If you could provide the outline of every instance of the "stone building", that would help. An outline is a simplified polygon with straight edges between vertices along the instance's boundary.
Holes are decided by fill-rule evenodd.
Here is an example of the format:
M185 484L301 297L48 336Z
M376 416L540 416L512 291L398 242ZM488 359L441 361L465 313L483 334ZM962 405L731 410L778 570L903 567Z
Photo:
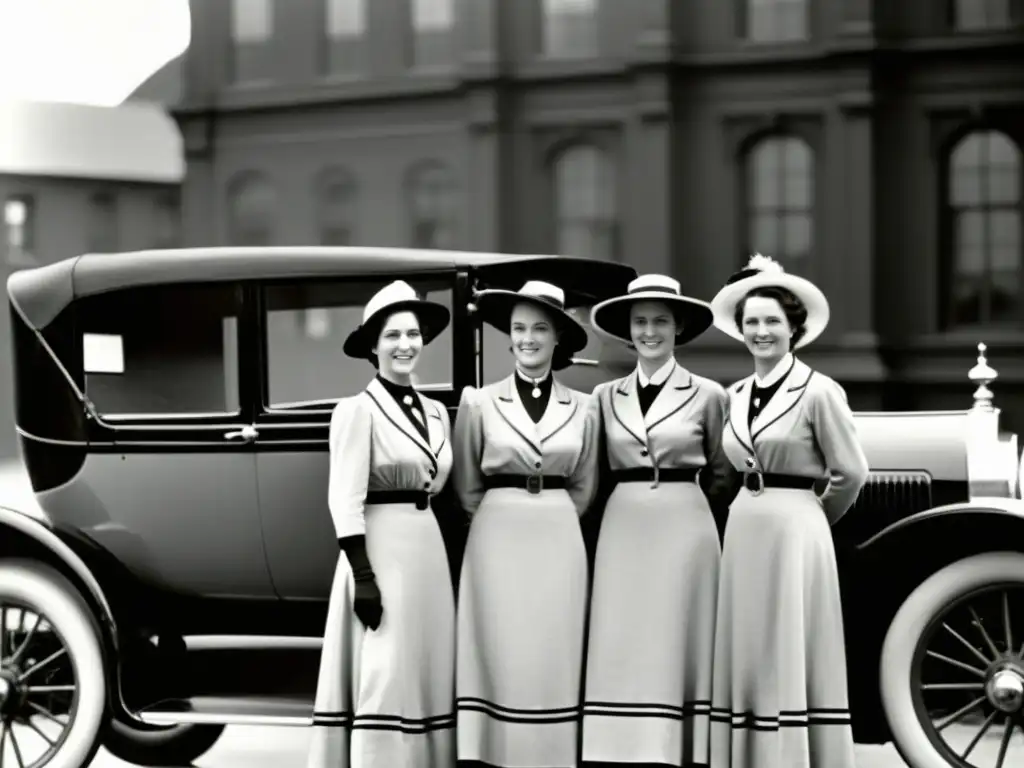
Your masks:
M1012 419L1023 417L1024 337L1021 150L1024 145L1024 84L1014 53L1024 41L1022 4L1016 0L515 0L208 0L192 4L193 34L175 114L183 133L189 173L183 188L184 230L189 243L288 244L347 243L575 254L627 261L640 270L671 272L693 294L708 298L751 251L767 252L820 284L833 301L832 325L804 359L843 381L857 408L960 408L971 401L966 375L982 339L1000 376L995 392ZM749 361L714 330L684 351L692 369L727 381L747 373Z

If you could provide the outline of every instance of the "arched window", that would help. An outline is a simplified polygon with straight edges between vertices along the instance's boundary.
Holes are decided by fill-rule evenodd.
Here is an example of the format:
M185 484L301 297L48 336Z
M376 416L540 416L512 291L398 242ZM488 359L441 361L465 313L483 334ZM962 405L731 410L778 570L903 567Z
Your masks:
M542 7L543 52L546 56L554 58L569 58L592 57L598 54L597 0L543 0Z
M412 248L454 249L456 242L456 221L457 189L453 173L447 166L437 161L429 161L412 168L407 179L407 206L409 213Z
M948 160L947 205L950 261L948 322L951 326L979 323L1021 322L1022 202L1021 150L1003 133L991 130L981 130L967 134L953 147Z
M805 140L792 136L768 136L759 141L749 150L745 165L747 213L747 244L741 257L745 260L750 253L760 252L778 259L788 269L803 274L807 272L814 241L814 152Z
M344 168L327 168L318 175L315 186L318 238L318 244L325 245L347 246L353 243L356 218L357 185L353 175Z
M228 239L230 244L240 246L266 246L274 243L277 207L277 195L269 180L261 173L253 171L240 173L229 185L227 194L228 206Z
M553 170L555 195L557 252L563 255L616 260L619 254L619 235L615 169L610 159L599 149L591 145L575 145L564 150L556 157Z

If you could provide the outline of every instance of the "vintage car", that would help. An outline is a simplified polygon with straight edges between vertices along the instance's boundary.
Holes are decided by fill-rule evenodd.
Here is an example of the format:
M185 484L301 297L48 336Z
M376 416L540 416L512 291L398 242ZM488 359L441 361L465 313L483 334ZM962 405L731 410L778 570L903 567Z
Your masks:
M360 248L214 248L83 256L13 274L8 281L15 377L15 413L23 463L32 491L0 508L0 730L0 756L19 766L84 767L100 744L122 759L142 765L184 765L211 748L227 724L309 725L331 576L338 554L326 500L328 423L335 400L363 389L374 369L342 356L341 345L373 291L399 277L452 309L452 324L422 357L417 385L455 410L462 387L496 380L511 368L507 342L474 316L474 293L485 287L519 288L526 279L546 279L565 287L569 304L584 322L594 302L623 291L636 272L626 265L558 257ZM1010 749L1000 766L1021 764L1024 748L1009 739L1024 722L1024 527L1017 437L1002 431L988 386L997 376L982 357L970 376L976 390L971 407L956 412L856 414L873 474L847 519L839 555L849 651L849 677L857 741L895 744L913 768L949 768L985 750ZM585 391L633 366L627 351L594 338L562 380ZM450 494L434 505L457 573L466 527ZM583 521L591 544L599 531L600 510Z

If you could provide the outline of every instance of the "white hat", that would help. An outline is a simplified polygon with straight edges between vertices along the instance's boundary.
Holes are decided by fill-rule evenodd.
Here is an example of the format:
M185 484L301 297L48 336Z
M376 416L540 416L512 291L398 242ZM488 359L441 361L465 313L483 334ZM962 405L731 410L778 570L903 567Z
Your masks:
M793 345L794 349L808 345L824 331L830 318L830 309L828 301L820 289L808 280L786 272L781 264L769 257L754 253L744 269L733 274L711 302L715 327L732 338L743 341L743 335L735 317L736 307L754 289L768 287L784 288L793 294L805 307L807 316L802 337Z
M602 334L629 343L632 338L631 329L630 308L633 303L645 300L663 302L671 307L679 325L675 343L676 347L681 346L699 336L711 326L713 318L709 305L703 301L682 295L680 282L668 276L656 274L641 275L628 284L626 294L608 299L594 306L591 312L591 325Z
M372 351L380 331L380 325L388 316L401 311L412 311L417 317L421 326L420 330L424 345L428 344L445 329L450 321L450 312L448 308L440 304L422 299L406 281L397 280L380 289L366 304L361 325L351 332L344 344L343 351L348 356L361 359L374 359Z
M565 308L565 295L563 289L550 283L536 280L526 282L519 291L495 289L482 290L477 294L476 303L482 320L503 333L510 334L511 315L515 306L524 302L539 306L548 312L559 333L559 341L552 364L553 369L561 369L571 364L571 357L587 346L588 338L586 330Z

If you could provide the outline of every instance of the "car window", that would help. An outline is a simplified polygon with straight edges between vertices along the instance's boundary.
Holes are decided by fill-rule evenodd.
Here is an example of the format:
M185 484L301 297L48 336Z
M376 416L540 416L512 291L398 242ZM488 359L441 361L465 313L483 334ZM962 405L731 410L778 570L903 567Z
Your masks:
M78 320L86 394L102 415L110 417L152 416L231 415L239 413L238 321L241 297L239 288L227 285L184 286L178 285L129 289L85 298L79 303Z
M355 394L363 390L376 373L376 369L367 361L354 360L343 353L343 345L350 332L360 325L366 302L389 281L365 281L337 280L272 285L264 287L267 377L266 407L273 409L297 409L311 410L330 409L339 398ZM424 351L416 370L416 386L424 391L452 390L452 348L450 324ZM408 281L428 299L452 308L452 291L448 281Z
M556 373L557 377L564 385L589 394L599 383L625 375L635 364L631 355L625 347L603 339L594 332L589 323L591 306L569 307L569 313L584 325L588 336L588 343L584 350L576 354L575 359L583 361ZM482 322L483 383L488 384L506 377L512 372L514 364L509 337L487 324Z

